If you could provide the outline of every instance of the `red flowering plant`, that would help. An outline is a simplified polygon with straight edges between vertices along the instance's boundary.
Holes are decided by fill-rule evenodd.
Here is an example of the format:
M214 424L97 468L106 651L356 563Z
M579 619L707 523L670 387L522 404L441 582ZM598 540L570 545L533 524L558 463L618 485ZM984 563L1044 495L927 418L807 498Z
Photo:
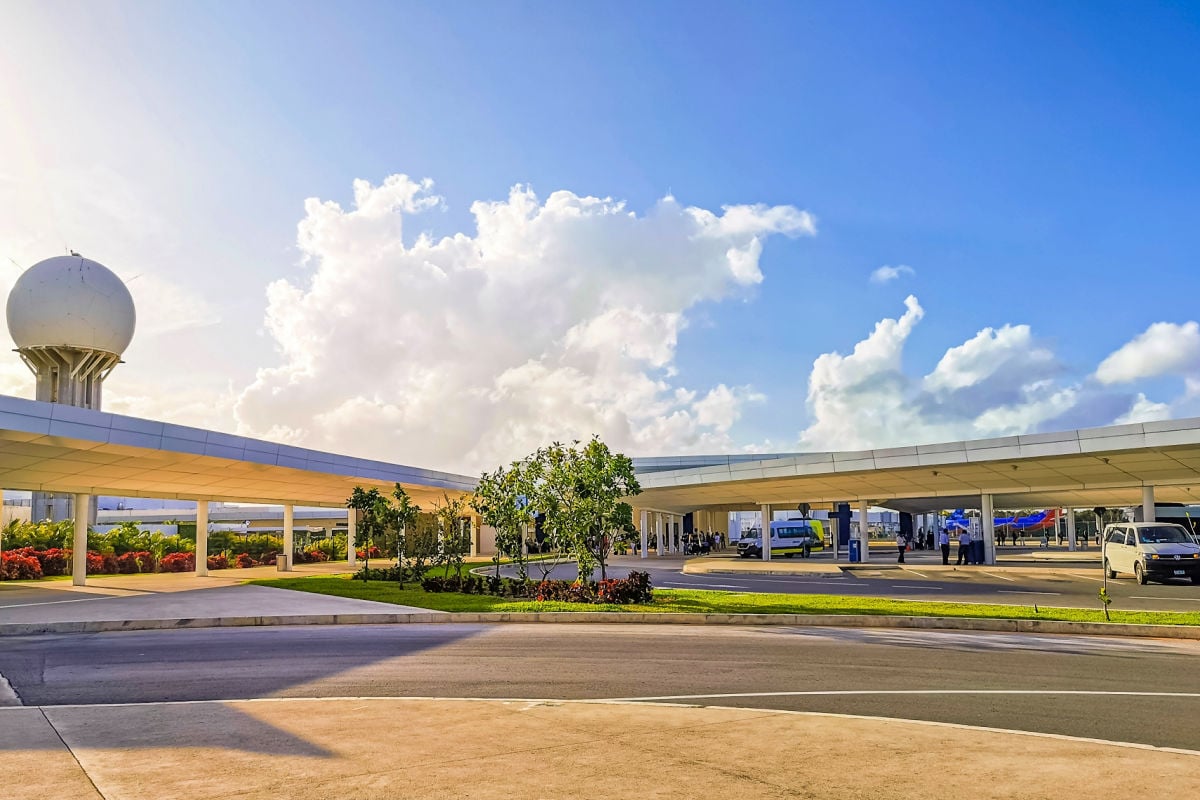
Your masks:
M195 554L180 552L165 555L159 565L162 572L190 572L195 570Z

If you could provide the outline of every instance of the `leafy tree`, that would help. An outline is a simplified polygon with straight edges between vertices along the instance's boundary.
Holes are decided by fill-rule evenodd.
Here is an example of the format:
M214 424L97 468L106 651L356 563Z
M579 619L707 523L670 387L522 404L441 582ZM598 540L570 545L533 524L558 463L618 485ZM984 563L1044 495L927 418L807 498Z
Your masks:
M401 484L396 483L392 495L396 502L393 518L396 528L397 574L399 583L404 584L405 564L405 546L409 530L416 522L421 512L420 506L412 502L411 498Z
M502 555L507 555L514 563L520 581L527 581L527 559L524 544L527 528L534 520L529 501L532 485L529 480L531 473L527 461L514 461L508 469L501 467L492 472L481 475L476 491L470 501L471 506L480 516L481 522L495 529L496 552L493 558L495 581L500 580L500 564Z
M462 518L467 508L467 499L464 497L450 498L445 492L441 501L434 502L434 514L441 541L439 552L441 562L447 566L447 578L450 568L454 568L457 579L461 580L464 560L469 544L462 530Z
M600 567L602 580L606 578L607 557L611 553L614 536L635 533L632 518L632 507L621 499L639 494L641 490L635 475L631 459L622 454L613 452L596 435L583 448L578 463L580 471L579 479L582 487L579 494L584 504L583 517L589 521L588 534L584 542Z
M364 565L362 573L364 582L369 580L369 557L371 547L377 539L383 537L389 526L393 524L394 510L389 501L375 487L365 491L361 486L356 486L347 502L347 507L356 510L358 517L358 528L361 533L365 544Z
M602 579L606 577L607 558L611 550L614 532L632 531L632 509L621 500L640 493L631 460L622 454L612 452L596 435L583 446L577 441L568 446L557 442L538 451L533 458L533 498L535 507L546 516L542 527L557 543L570 549L577 561L579 582L589 581L596 566L600 567Z

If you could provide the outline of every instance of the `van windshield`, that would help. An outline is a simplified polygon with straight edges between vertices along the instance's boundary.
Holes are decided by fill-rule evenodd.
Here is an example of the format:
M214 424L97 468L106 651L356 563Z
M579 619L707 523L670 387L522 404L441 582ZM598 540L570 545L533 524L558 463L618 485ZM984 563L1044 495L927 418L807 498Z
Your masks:
M1139 543L1148 544L1183 543L1192 543L1181 526L1165 525L1137 529Z

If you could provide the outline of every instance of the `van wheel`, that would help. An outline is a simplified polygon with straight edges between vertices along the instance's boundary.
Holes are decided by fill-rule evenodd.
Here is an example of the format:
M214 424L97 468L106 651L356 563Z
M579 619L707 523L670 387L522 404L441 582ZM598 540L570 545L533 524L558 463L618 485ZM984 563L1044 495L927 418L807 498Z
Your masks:
M1109 562L1105 558L1104 565L1104 569L1107 573L1107 577L1114 580L1117 576L1117 572L1110 568Z
M1191 575L1191 581L1193 585L1200 585L1200 573Z
M1147 578L1144 569L1140 563L1135 563L1134 570L1134 574L1138 584L1144 586L1147 582Z
M794 555L794 553L790 552L784 554L786 558L792 558Z

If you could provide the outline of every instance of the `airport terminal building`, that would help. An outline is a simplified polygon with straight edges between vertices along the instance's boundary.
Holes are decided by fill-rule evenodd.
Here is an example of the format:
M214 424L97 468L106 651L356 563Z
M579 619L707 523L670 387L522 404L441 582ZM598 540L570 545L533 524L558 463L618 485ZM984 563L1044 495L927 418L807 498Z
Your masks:
M204 549L210 524L281 532L286 552L291 552L296 530L346 530L352 544L357 522L344 506L355 485L389 492L398 482L423 506L443 496L471 493L474 477L290 446L208 430L102 412L102 387L133 335L135 315L129 292L115 275L101 265L74 254L42 261L22 274L8 300L8 323L19 353L36 377L36 399L0 396L0 487L32 494L5 507L11 517L25 501L31 518L75 519L74 582L85 582L87 522L195 520L198 546ZM849 452L662 457L634 459L643 492L632 500L642 559L679 552L685 533L695 530L730 536L731 512L758 512L764 520L797 514L802 504L823 513L840 544L855 538L862 558L869 558L864 521L883 508L895 512L901 530L937 525L932 515L946 509L977 509L986 563L995 562L994 512L1000 509L1061 508L1069 541L1075 541L1074 509L1136 507L1139 519L1154 520L1170 504L1189 506L1200 498L1200 418L1028 435ZM470 519L471 554L488 554L495 548L492 532ZM160 500L161 508L117 508L118 497ZM206 573L205 559L197 559L197 574Z

